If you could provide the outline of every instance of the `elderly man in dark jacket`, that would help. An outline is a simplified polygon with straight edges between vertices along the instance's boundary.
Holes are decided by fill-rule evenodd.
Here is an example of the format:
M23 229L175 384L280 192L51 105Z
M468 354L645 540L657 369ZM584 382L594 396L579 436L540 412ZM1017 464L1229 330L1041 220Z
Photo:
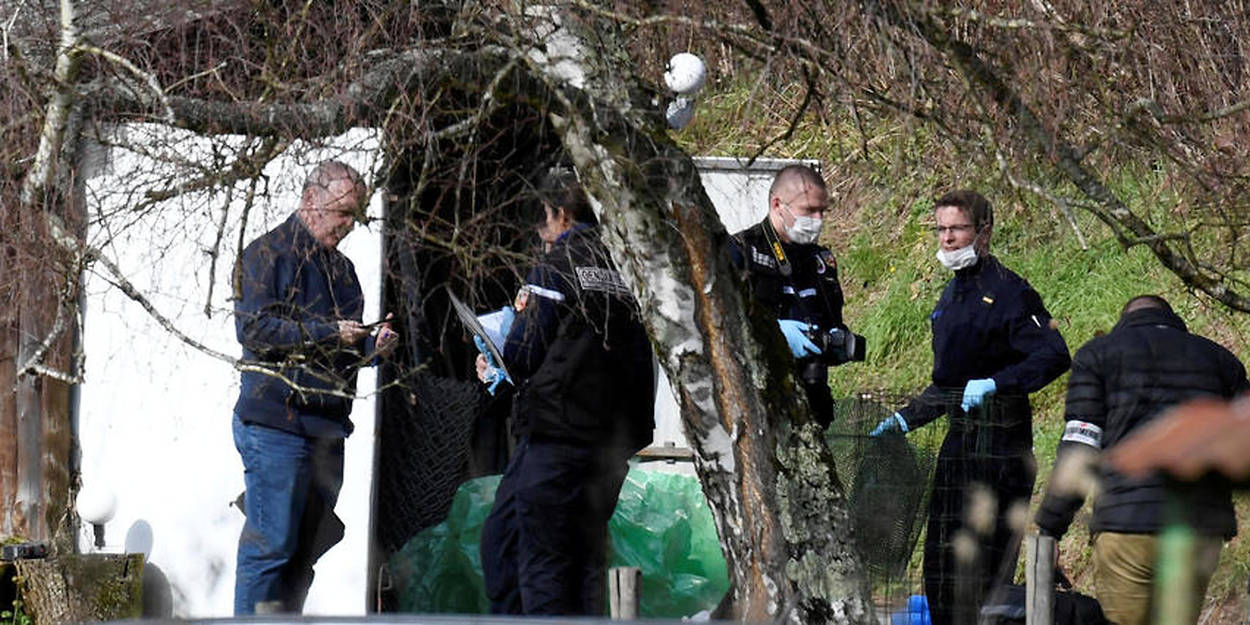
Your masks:
M241 296L235 304L236 333L243 348L244 367L233 419L234 440L244 465L246 523L239 539L236 570L235 615L249 615L257 611L300 612L313 577L313 565L319 556L342 537L342 525L332 513L342 484L344 439L354 429L349 418L359 368L377 356L391 353L399 337L384 323L375 339L362 323L364 297L352 262L334 248L352 230L368 196L357 172L345 164L329 161L319 164L305 179L300 206L286 221L249 244L244 251L236 287Z
M1119 322L1109 334L1092 340L1075 353L1064 412L1067 422L1058 449L1055 473L1036 520L1042 533L1061 538L1084 500L1084 490L1067 476L1080 472L1074 465L1087 465L1101 449L1109 448L1172 406L1196 397L1232 398L1250 388L1244 366L1230 351L1207 339L1187 332L1186 326L1162 297L1150 295L1132 298L1124 308ZM1168 489L1161 475L1134 481L1100 464L1098 474L1100 484L1091 521L1096 593L1107 618L1120 625L1147 625L1150 621L1157 535L1163 526ZM1212 476L1195 483L1174 487L1175 504L1199 537L1191 622L1196 621L1208 583L1218 561L1222 543L1237 532L1229 485L1223 478Z

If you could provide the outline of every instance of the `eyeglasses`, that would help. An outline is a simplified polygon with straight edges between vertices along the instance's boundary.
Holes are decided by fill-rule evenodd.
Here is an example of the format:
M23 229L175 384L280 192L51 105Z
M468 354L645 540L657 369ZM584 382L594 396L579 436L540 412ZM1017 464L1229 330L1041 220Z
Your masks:
M972 231L975 227L971 224L956 224L958 225L942 226L936 226L931 229L934 234L940 236L949 233L957 234Z

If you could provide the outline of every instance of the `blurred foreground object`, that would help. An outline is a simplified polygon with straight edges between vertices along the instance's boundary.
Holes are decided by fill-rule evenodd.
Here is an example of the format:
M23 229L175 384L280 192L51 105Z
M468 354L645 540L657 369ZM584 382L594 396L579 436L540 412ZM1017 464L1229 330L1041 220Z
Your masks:
M1244 396L1231 402L1210 398L1199 398L1181 404L1163 413L1150 424L1107 452L1107 460L1114 469L1130 477L1141 478L1159 470L1169 477L1169 496L1165 510L1167 525L1159 536L1155 611L1159 623L1180 623L1186 621L1185 604L1190 601L1189 590L1192 585L1197 548L1194 529L1182 521L1184 502L1180 494L1183 482L1193 482L1213 472L1235 481L1243 481L1250 472L1250 401Z
M1244 397L1232 402L1209 398L1194 399L1168 410L1138 432L1107 452L1107 460L1114 469L1132 477L1142 477L1155 470L1162 471L1176 479L1188 482L1213 471L1238 482L1250 476L1250 399Z

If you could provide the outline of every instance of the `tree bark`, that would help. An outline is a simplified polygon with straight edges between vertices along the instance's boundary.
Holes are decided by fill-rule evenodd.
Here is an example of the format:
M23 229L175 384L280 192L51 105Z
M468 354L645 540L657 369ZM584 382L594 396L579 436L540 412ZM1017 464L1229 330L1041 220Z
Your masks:
M135 619L142 617L142 584L144 561L142 554L96 554L80 555L70 554L43 559L17 560L17 566L20 582L19 590L35 625L72 625L82 623Z
M3 439L3 470L14 469L13 498L6 524L7 533L31 540L48 540L57 535L52 548L73 551L73 531L53 531L49 528L72 529L70 499L71 430L69 420L69 386L43 374L54 369L47 363L58 363L68 370L74 355L67 353L72 343L64 332L64 317L76 302L76 295L71 288L81 267L64 259L76 258L76 250L59 243L51 234L74 209L71 163L77 152L81 108L76 105L75 82L80 64L78 49L80 38L76 25L76 6L72 0L60 0L61 35L55 70L56 82L50 94L43 121L40 142L24 182L16 219L29 247L13 269L19 276L11 301L17 302L15 348L16 358L2 379L11 376L14 400L13 422L0 409L0 430L12 426L14 436Z
M16 357L18 341L16 311L0 319L0 354L10 355L0 361L0 417L0 510L4 511L0 523L0 535L12 536L20 533L19 529L22 525L17 518L18 458L18 438L16 394L10 391L16 384ZM9 250L0 259L0 275L12 275L9 270ZM11 293L5 293L4 301L11 301Z

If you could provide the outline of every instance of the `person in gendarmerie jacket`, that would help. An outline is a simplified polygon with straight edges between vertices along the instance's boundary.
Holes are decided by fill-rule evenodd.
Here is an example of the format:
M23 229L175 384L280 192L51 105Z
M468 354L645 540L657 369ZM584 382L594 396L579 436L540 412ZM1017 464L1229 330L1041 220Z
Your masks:
M816 171L807 165L789 165L779 171L770 186L768 215L761 222L734 235L730 242L731 259L744 274L754 303L763 306L775 316L796 361L800 381L804 388L812 415L822 427L827 427L833 419L833 404L828 383L828 355L822 359L822 349L809 338L809 334L836 330L847 331L842 315L844 296L839 282L837 262L829 250L818 244L824 213L828 207L828 195L824 181Z
M1092 339L1075 353L1065 406L1066 425L1057 450L1056 469L1036 519L1041 533L1062 538L1085 499L1083 490L1068 477L1080 472L1079 466L1089 464L1101 450L1110 448L1172 406L1197 397L1232 398L1250 389L1244 366L1231 352L1210 340L1191 333L1163 298L1149 294L1130 299L1111 333ZM1158 534L1163 527L1168 489L1161 475L1134 481L1104 465L1097 466L1099 485L1089 526L1092 537L1095 593L1108 619L1120 625L1147 625L1153 621L1151 613ZM1198 536L1192 606L1189 622L1196 622L1223 543L1237 533L1229 483L1223 477L1214 476L1174 487L1185 520Z
M586 197L571 173L553 174L542 188L544 214L536 229L548 250L528 276L503 352L504 366L516 385L513 417L518 443L498 487L494 504L481 533L481 555L484 579L493 614L603 616L606 581L607 527L628 468L627 459L651 442L654 425L654 374L652 349L634 299L600 239L600 229ZM479 374L487 382L485 357L478 360Z
M939 452L929 504L924 554L924 585L934 625L970 625L977 620L981 604L996 585L1012 581L1036 472L1032 441L1030 393L1040 390L1068 369L1069 351L1037 291L989 253L994 214L988 200L975 191L963 190L945 194L934 203L939 262L954 273L930 316L934 359L931 385L898 412L882 421L871 434L880 435L890 430L908 432L947 415L950 427Z

